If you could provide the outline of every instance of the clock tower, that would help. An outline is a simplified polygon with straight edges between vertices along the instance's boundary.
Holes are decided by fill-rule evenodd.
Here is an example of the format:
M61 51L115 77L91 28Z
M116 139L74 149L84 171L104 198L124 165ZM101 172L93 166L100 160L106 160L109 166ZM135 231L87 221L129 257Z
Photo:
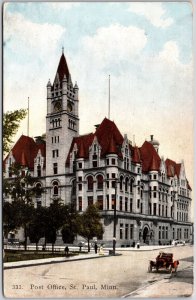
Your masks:
M77 83L73 86L72 80L64 54L62 53L57 70L54 81L53 86L49 80L47 86L47 104L46 127L46 176L55 177L65 174L65 163L71 143L73 138L79 135L79 127L78 104L78 88Z

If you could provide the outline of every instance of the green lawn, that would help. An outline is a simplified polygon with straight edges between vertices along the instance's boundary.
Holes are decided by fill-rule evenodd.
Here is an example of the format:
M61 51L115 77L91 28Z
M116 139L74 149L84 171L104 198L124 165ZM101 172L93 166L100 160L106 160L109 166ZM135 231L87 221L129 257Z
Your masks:
M27 250L29 251L21 250L5 250L5 253L4 262L13 262L18 261L31 260L47 258L60 257L65 257L65 253L63 251L61 252L56 252L52 253L51 251L39 251ZM79 254L80 253L74 252L75 253L70 252L68 256L74 256Z

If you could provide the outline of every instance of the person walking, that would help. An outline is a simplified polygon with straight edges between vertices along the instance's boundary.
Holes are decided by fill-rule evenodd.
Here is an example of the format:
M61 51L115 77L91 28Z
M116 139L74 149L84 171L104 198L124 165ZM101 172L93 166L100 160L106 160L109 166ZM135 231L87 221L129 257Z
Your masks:
M94 248L95 250L95 254L97 254L97 251L98 247L96 242Z
M65 248L65 254L67 257L69 253L69 249L67 245Z

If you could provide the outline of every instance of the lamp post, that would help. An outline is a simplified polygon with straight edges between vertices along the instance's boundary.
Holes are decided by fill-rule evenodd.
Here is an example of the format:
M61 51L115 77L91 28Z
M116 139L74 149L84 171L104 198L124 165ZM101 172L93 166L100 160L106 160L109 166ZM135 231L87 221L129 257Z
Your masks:
M117 191L117 185L118 181L116 178L115 185L115 192L114 207L114 216L113 231L113 255L115 255L116 245L116 207Z

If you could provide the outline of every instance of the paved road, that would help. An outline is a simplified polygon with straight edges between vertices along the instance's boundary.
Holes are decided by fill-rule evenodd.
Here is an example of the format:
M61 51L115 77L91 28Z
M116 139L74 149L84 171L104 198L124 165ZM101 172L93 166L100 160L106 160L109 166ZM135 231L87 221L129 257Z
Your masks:
M121 297L142 287L148 284L168 278L168 274L163 272L155 273L147 273L148 261L155 258L159 251L155 250L153 251L141 251L139 252L123 251L121 256L112 256L101 259L97 259L62 263L30 267L8 270L4 270L4 286L5 296L10 297L61 297ZM192 266L191 258L193 255L193 246L183 246L169 249L174 255L174 259L181 259L179 268L182 278L186 274L180 270ZM181 285L183 285L183 279Z

